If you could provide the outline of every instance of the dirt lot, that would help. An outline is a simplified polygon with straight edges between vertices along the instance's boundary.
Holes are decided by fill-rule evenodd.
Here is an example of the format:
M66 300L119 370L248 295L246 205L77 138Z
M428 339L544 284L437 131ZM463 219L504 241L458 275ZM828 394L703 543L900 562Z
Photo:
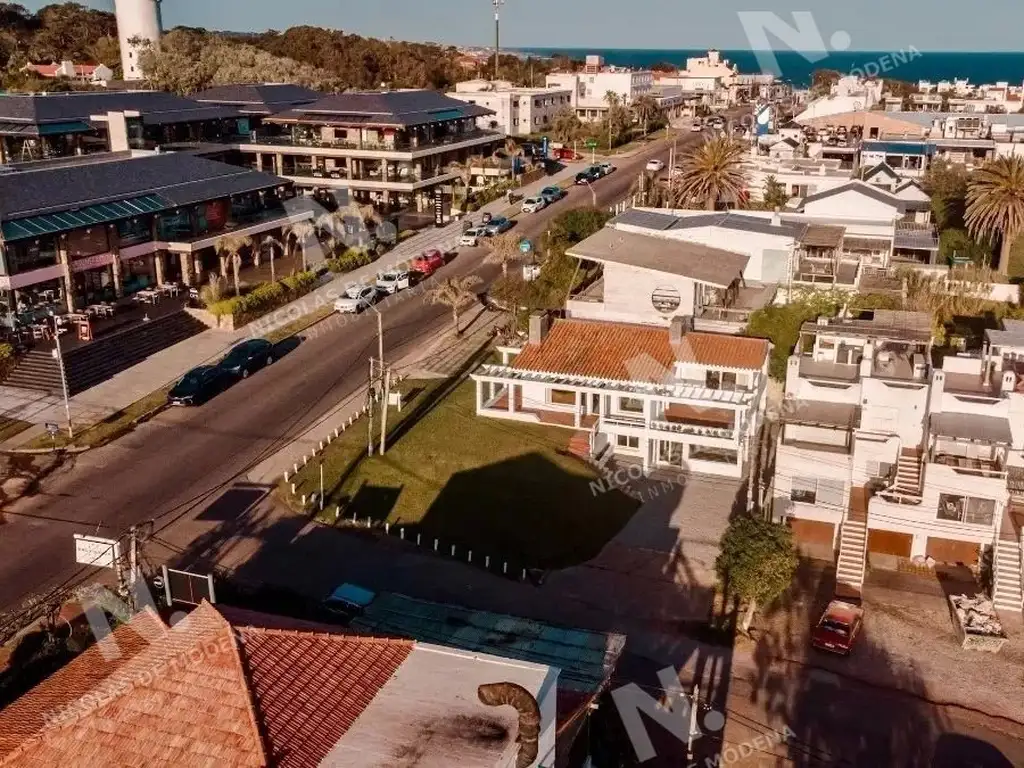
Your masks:
M946 583L945 587L932 577L890 573L881 578L868 580L864 593L866 628L850 658L833 657L810 650L807 634L831 595L834 578L832 570L824 564L807 562L802 567L790 593L765 616L757 620L757 646L753 653L765 663L783 659L799 661L878 686L898 688L932 702L956 704L987 714L1024 722L1024 627L1019 616L1001 617L1010 640L998 654L964 651L959 647L946 602L946 592L957 593L966 585Z

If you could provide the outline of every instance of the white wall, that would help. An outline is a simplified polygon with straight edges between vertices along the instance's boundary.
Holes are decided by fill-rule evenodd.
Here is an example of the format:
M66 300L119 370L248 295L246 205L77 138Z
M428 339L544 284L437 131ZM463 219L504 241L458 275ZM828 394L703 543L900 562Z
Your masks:
M639 323L665 326L669 325L672 316L660 313L652 306L651 295L659 288L672 287L680 293L680 305L673 315L693 315L696 285L692 279L676 275L607 262L604 266L604 302L569 301L566 306L569 317Z
M799 518L839 524L848 505L851 459L849 455L835 452L821 451L785 445L780 441L777 447L773 497L777 498L784 497L790 514ZM842 506L832 506L819 503L809 504L790 501L793 477L821 479L843 483L845 487Z
M129 39L140 38L158 45L161 35L160 7L157 0L116 0L115 8L122 63L123 77L126 81L139 80L144 77L138 58L140 47L130 44Z
M888 382L874 378L862 379L862 396L863 402L861 424L862 430L897 434L905 446L917 446L922 443L924 424L928 411L929 388L927 382Z
M806 203L803 208L803 212L809 215L835 218L896 219L900 216L895 204L889 204L876 200L852 189L842 193Z

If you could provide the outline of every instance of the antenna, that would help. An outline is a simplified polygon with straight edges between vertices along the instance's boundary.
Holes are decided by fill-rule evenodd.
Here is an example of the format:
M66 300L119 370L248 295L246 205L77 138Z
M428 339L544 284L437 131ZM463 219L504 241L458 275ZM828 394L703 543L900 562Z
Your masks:
M500 43L500 6L504 4L505 0L491 0L494 7L495 33L495 52L494 75L494 80L497 81L499 77Z

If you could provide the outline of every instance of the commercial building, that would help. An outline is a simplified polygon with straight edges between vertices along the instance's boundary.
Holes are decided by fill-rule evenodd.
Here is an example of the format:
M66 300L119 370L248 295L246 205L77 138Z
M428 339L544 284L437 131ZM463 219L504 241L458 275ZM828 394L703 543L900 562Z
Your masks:
M457 83L454 91L448 93L449 98L484 107L492 113L479 116L477 120L477 128L501 131L510 136L524 136L549 131L559 113L572 108L572 94L569 89L553 87L534 88L514 87L506 81L473 80Z
M504 143L504 133L478 128L477 121L494 113L489 109L426 90L332 94L317 101L263 117L259 131L234 145L245 165L281 176L307 188L346 189L352 198L388 209L412 206L423 211L432 203L436 189L448 186L460 174L452 167L478 155L489 156Z
M121 155L105 155L24 166L0 175L0 289L9 317L44 307L71 312L104 300L112 300L142 289L178 281L190 286L202 283L204 273L218 266L212 245L223 234L253 235L280 229L295 221L313 216L310 211L287 212L283 203L294 194L291 183L278 177L185 154L164 154L137 158Z
M603 119L609 108L607 97L609 93L615 94L621 104L628 106L641 96L652 93L654 83L654 73L649 70L635 70L605 65L601 56L587 55L585 68L579 72L557 72L546 75L546 87L569 91L571 95L571 106L581 120L589 122Z

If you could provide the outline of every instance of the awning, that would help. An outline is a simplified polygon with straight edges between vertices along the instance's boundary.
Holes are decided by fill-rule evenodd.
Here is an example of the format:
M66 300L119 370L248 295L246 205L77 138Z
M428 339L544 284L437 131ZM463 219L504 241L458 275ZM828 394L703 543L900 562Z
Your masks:
M847 429L855 428L860 424L861 408L855 404L835 403L797 399L784 400L781 416L784 423Z
M868 251L888 251L891 245L891 241L883 239L876 239L861 237L849 237L844 239L844 245L847 250Z
M953 412L943 412L930 415L930 430L932 434L943 437L1008 445L1012 443L1012 434L1008 419L999 417Z
M86 122L76 121L62 122L40 124L5 122L0 122L0 135L17 136L30 136L35 137L57 135L72 133L89 132L95 130Z
M2 222L2 230L4 241L10 241L31 238L114 221L144 214L149 214L176 207L158 195L145 195L140 197L89 206L76 210L47 214Z

